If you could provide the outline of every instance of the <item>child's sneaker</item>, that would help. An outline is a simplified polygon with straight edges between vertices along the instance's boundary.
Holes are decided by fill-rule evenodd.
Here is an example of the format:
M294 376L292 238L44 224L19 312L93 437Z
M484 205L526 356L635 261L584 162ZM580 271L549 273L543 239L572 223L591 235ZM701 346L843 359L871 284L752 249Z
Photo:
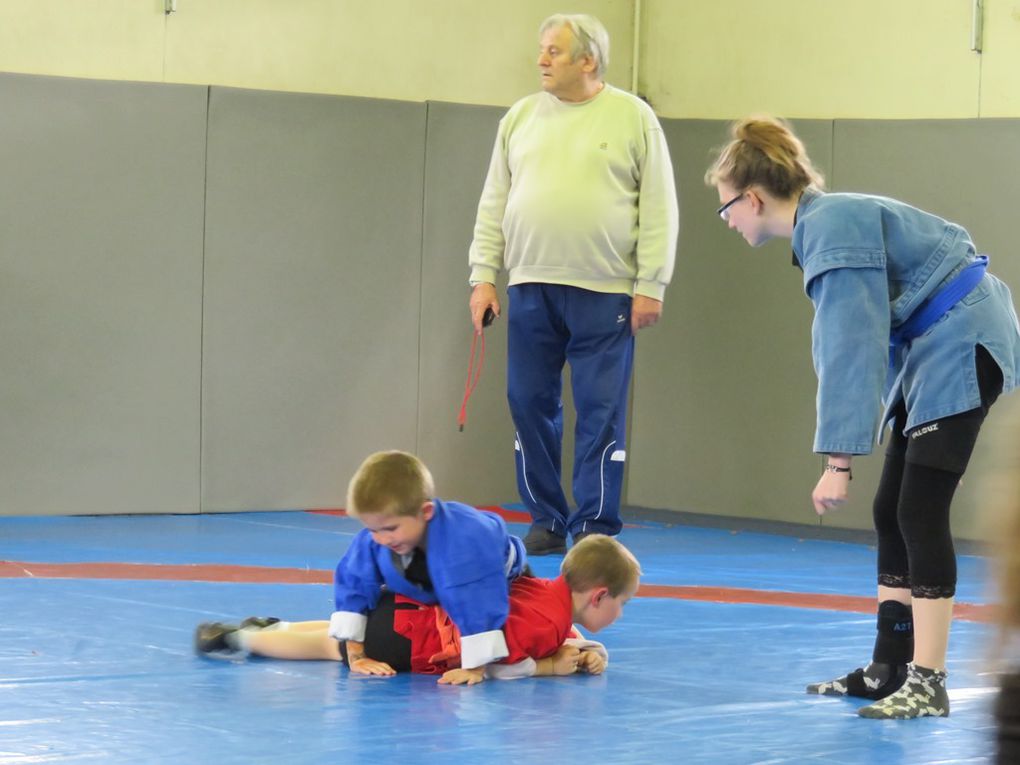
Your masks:
M236 646L236 643L230 639L239 629L236 625L214 622L200 623L195 631L194 642L196 653L211 658L234 660L244 656L245 652Z
M266 629L280 624L281 620L275 617L266 617L252 616L244 619L239 626L240 629Z

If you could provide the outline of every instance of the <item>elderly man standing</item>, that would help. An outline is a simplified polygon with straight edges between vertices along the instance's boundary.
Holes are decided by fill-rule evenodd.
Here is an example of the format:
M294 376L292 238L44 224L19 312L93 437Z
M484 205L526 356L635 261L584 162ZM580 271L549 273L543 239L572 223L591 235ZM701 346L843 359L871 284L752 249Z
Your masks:
M672 275L678 229L678 211L672 169L663 132L651 108L639 98L605 83L609 35L598 20L588 15L554 15L541 24L538 64L543 90L514 104L501 121L480 203L470 253L471 317L478 333L487 308L500 315L500 305L494 285L500 269L508 270L508 400L516 432L515 445L518 489L534 521L524 543L531 556L563 552L568 534L576 541L590 533L618 534L625 451L625 421L636 331L659 321L665 289ZM563 364L570 363L577 418L573 488L576 509L572 514L561 486L562 410L561 393Z

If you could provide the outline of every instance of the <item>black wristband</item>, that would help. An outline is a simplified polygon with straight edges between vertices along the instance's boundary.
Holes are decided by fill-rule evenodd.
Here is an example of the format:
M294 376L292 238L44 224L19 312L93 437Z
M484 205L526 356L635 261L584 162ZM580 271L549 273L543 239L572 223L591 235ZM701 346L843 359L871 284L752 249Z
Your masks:
M852 472L850 467L842 467L827 463L825 466L825 471L833 473L845 473L849 474L849 480L852 480Z

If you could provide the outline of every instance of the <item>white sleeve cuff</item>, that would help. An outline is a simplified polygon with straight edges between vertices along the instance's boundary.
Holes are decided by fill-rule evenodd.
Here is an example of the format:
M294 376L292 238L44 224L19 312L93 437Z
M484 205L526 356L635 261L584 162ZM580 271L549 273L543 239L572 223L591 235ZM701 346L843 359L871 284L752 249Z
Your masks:
M605 662L607 667L609 663L608 651L602 643L593 640L581 638L569 638L564 641L564 645L575 647L582 651L591 651L597 653Z
M666 286L667 285L652 281L638 280L635 285L634 291L635 295L640 295L654 299L663 302Z
M491 679L506 680L512 680L535 676L537 669L537 662L533 659L529 657L521 661L514 664L491 664L486 667L486 677Z
M329 636L338 640L348 640L364 643L367 620L367 615L352 612L338 611L331 615L328 632Z
M480 283L488 283L495 286L497 279L498 270L489 266L478 264L472 266L469 278L469 283L472 287Z
M461 667L467 669L476 668L509 656L504 633L500 630L491 630L489 631L461 637Z

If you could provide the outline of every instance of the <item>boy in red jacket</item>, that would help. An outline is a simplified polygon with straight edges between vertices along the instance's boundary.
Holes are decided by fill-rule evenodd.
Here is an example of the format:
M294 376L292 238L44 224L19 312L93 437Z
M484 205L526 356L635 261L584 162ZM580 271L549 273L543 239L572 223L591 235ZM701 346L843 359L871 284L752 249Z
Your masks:
M609 660L602 644L583 639L572 625L576 624L594 633L614 622L639 586L640 566L632 554L614 538L592 534L576 544L564 558L560 576L552 580L524 576L512 581L510 592L510 612L502 628L510 654L498 663L476 668L460 668L460 633L440 605L419 603L399 594L385 597L369 615L364 644L358 644L359 654L349 653L345 644L328 636L328 621L288 623L251 618L238 627L216 623L198 625L195 648L201 653L213 653L227 641L234 647L261 656L285 659L311 659L343 661L362 674L392 675L401 670L440 675L440 684L476 684L487 677L504 678L581 673L600 674Z

